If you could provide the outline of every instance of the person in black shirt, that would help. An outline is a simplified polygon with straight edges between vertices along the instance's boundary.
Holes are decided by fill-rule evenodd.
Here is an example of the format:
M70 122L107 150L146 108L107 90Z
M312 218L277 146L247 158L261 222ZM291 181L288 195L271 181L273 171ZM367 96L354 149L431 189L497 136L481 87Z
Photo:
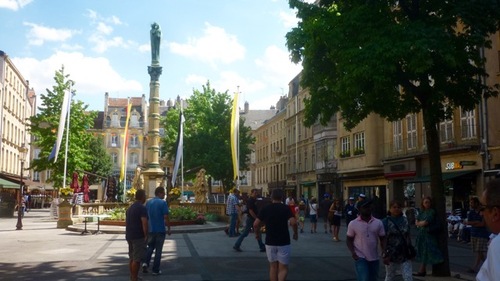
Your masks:
M148 229L148 224L147 211L144 205L146 198L145 190L137 190L135 197L136 201L127 209L126 216L126 239L128 244L129 264L131 279L133 281L139 280L138 275L141 261L144 257L146 252L146 244Z
M265 244L267 257L270 264L270 281L285 280L288 272L288 266L290 259L291 246L290 243L290 235L288 227L289 223L293 229L293 239L298 240L298 232L296 219L289 207L283 204L283 191L280 189L274 189L271 196L272 204L266 206L259 212L258 216L253 225L255 233L257 239L260 239L260 229L261 223L264 223L266 228L266 235Z
M244 238L247 237L253 226L254 222L258 215L258 211L256 203L258 194L258 189L252 189L250 196L246 201L247 213L247 217L245 227L243 231L234 244L233 249L239 252L242 251L240 247L242 243ZM257 240L261 253L266 251L265 246L260 237Z

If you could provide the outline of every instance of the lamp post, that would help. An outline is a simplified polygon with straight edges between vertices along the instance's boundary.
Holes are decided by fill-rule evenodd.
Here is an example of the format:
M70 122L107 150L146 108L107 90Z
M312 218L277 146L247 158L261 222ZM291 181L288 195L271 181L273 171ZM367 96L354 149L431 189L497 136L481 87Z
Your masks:
M23 143L21 147L19 147L20 159L21 164L20 177L19 195L18 200L18 215L17 219L16 230L22 230L23 225L22 222L22 214L24 210L22 211L23 187L23 176L24 164L26 157L27 149L24 143Z

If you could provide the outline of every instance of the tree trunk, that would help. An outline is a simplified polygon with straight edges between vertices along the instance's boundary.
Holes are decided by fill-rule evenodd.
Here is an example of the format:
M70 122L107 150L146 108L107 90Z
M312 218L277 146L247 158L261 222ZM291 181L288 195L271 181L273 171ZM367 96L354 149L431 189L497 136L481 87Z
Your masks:
M438 128L439 121L434 117L435 115L423 109L423 116L426 133L428 153L430 169L431 189L433 207L436 212L436 218L441 226L441 231L437 238L438 240L438 245L444 259L443 263L437 264L432 266L432 275L441 277L446 276L451 276L450 272L448 250L448 242L446 216L446 210L443 181L442 180L442 176L440 150L440 142Z

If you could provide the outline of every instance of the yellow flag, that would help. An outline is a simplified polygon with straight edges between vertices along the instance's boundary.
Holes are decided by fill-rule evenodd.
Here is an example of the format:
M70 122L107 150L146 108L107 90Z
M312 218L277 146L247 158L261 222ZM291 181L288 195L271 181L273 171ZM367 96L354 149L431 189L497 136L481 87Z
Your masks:
M238 93L235 93L233 104L231 119L230 137L231 149L233 166L234 178L238 180L239 170L239 118L238 97Z
M122 150L122 161L120 173L120 183L121 181L122 183L125 178L125 169L127 156L128 140L128 126L130 117L130 113L132 105L129 101L126 112L126 118L124 136L124 140Z

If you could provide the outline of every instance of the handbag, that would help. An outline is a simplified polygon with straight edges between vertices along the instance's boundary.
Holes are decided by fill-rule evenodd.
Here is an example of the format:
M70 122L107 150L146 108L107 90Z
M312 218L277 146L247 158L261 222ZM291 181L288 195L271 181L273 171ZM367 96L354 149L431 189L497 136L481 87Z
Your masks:
M388 216L388 220L392 222L401 236L405 242L405 251L406 249L405 257L410 260L415 258L416 256L416 250L414 246L412 245L411 240L408 241L401 231L396 223L389 217Z

